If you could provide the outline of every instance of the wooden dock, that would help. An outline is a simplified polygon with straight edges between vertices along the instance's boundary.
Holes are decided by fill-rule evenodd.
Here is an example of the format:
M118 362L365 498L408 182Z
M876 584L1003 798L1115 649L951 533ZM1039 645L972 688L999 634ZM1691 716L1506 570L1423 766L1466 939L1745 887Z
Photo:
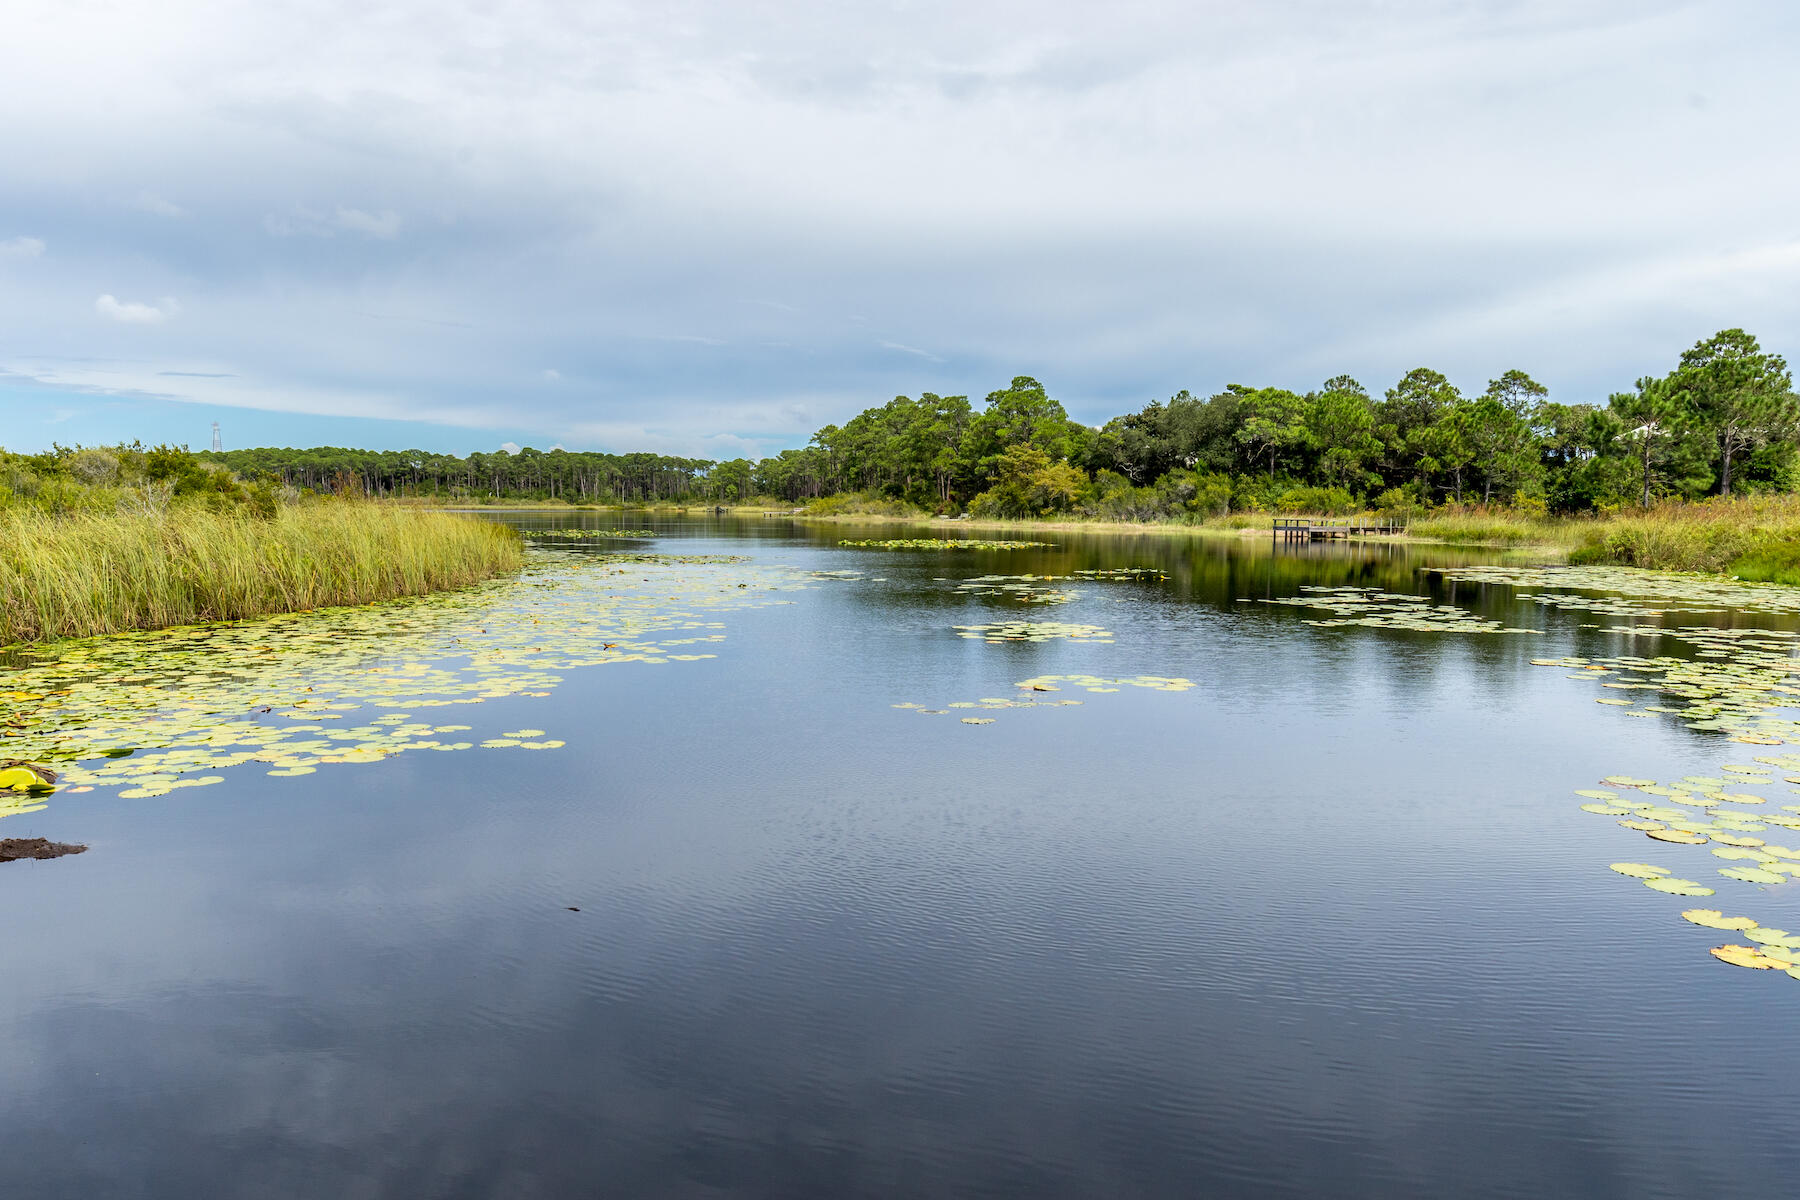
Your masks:
M1279 541L1322 541L1342 538L1395 535L1406 532L1405 522L1396 520L1374 520L1365 518L1322 519L1318 518L1273 518L1272 539Z

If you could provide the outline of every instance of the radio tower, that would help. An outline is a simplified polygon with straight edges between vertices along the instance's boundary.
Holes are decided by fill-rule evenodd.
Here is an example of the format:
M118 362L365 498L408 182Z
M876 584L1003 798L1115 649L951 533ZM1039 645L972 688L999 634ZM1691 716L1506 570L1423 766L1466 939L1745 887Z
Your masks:
M212 451L216 453L222 451L222 443L221 439L220 426L218 421L213 421L211 426L212 436Z

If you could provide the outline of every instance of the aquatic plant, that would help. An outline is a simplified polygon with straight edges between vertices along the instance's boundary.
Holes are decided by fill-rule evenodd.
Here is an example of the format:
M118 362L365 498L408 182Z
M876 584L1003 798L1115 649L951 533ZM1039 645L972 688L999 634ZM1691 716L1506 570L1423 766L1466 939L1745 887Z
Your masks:
M1335 619L1306 619L1305 623L1322 628L1353 626L1471 634L1538 634L1538 629L1505 627L1498 622L1478 617L1454 605L1434 605L1428 596L1392 593L1372 588L1302 586L1300 596L1258 600L1266 604L1324 610L1336 614Z
M1009 621L995 624L954 626L960 637L985 641L991 644L1007 642L1037 642L1063 640L1110 645L1113 636L1111 632L1098 626L1051 622Z
M843 540L838 543L843 546L888 549L971 550L995 551L1047 547L1055 545L1047 542L972 539L863 539L859 540Z
M326 502L283 507L268 520L190 506L159 514L81 513L58 516L27 508L0 509L0 644L102 634L362 603L461 587L520 568L524 557L518 537L501 526L460 516L370 504Z
M993 711L997 710L1070 707L1082 705L1082 701L1069 698L1050 699L1046 694L1061 692L1064 684L1095 694L1115 694L1128 687L1167 692L1183 692L1196 686L1192 680L1175 677L1138 676L1113 678L1081 674L1040 675L1018 682L1016 695L1009 697L988 697L973 701L953 701L939 708L930 708L914 702L895 703L893 708L925 715L945 715L955 710ZM963 718L965 724L990 724L991 720Z
M535 530L528 529L519 531L525 538L533 540L562 540L651 539L660 536L653 530L592 529L569 529Z
M327 765L375 763L396 754L427 751L554 750L564 743L535 728L517 728L486 739L444 712L513 697L548 697L569 669L698 661L725 635L716 614L785 602L784 593L809 586L795 571L641 556L622 564L610 556L536 551L523 574L458 591L389 602L15 648L0 701L0 755L63 766L60 785L72 794L112 786L134 800L223 783L239 768L286 778L309 775ZM38 797L0 793L0 816L39 808Z

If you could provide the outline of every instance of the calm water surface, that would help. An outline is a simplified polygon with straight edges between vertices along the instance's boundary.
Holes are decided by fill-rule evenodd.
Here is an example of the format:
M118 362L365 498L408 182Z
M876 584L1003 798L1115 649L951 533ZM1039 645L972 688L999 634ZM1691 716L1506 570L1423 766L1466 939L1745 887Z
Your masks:
M1712 774L1734 746L1665 720L1632 720L1530 657L1632 652L1587 614L1544 610L1500 587L1444 586L1416 568L1470 558L1449 550L1298 549L1189 538L1060 536L1057 548L990 554L840 548L838 538L908 533L635 516L665 537L586 550L748 555L754 568L858 572L726 614L713 659L571 670L549 697L503 699L459 715L481 738L528 726L568 743L554 752L414 753L291 779L237 767L224 784L131 801L103 788L0 823L0 834L90 842L83 857L0 867L7 935L0 977L0 1188L18 1197L958 1196L1729 1197L1791 1194L1800 1166L1800 984L1712 960L1713 936L1674 917L1687 904L1607 872L1615 859L1663 860L1569 794L1607 774ZM1305 625L1320 613L1243 601L1290 596L1307 584L1423 591L1542 635L1475 636ZM1042 674L1186 677L1192 691L1058 692L1082 705L993 711L988 726L897 708L1010 695ZM972 575L1140 566L1166 570L1168 583L1074 582L1075 602L1048 608L953 591ZM1104 625L1114 642L994 644L955 637L952 626L1018 619ZM1763 921L1800 929L1800 902L1776 887L1755 901ZM525 525L619 523L523 515Z

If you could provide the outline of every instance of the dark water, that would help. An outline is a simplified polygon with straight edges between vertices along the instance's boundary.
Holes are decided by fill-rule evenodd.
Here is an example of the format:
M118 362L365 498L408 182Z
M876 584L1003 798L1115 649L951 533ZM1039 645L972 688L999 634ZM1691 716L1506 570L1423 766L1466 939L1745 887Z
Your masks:
M412 754L294 780L235 770L225 785L130 801L103 790L5 821L0 833L91 842L80 858L0 866L0 1191L16 1197L961 1196L1725 1197L1791 1195L1800 1165L1800 984L1710 959L1708 935L1673 918L1686 903L1613 876L1604 864L1647 853L1569 795L1605 774L1704 775L1734 757L1724 742L1660 720L1630 720L1530 657L1628 652L1583 614L1552 612L1465 584L1443 595L1543 637L1312 628L1300 610L1239 602L1322 583L1429 589L1419 564L1457 560L1456 551L1303 551L1184 538L1061 538L1058 549L993 555L839 549L850 530L657 519L663 552L749 554L756 563L866 572L790 594L791 604L730 613L713 660L571 671L551 698L497 701L472 721L484 734L528 724L569 742L555 753ZM1073 673L1187 677L1193 691L1065 692L1083 705L1001 711L984 727L892 707L1013 695L1020 679ZM1079 601L1046 609L955 593L940 577L1160 566L1167 584L1075 583ZM990 644L953 637L950 626L1020 618L1105 625L1114 644ZM1800 929L1800 903L1774 889L1756 911Z

